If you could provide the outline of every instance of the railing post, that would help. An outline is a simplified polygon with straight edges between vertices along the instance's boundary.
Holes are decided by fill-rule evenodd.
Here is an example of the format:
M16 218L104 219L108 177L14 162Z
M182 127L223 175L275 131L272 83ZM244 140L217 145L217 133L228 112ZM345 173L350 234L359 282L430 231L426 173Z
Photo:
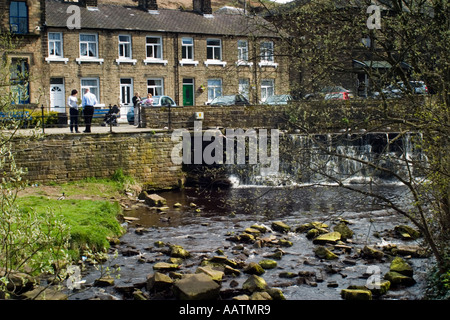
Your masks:
M44 107L42 103L41 108L42 124L42 133L45 134L45 126L44 119L45 121L44 116Z

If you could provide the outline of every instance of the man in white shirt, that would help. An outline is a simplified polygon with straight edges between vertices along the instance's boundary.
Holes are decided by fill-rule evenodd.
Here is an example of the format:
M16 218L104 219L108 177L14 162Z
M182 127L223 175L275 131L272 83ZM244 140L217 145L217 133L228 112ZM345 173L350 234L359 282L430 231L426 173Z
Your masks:
M86 133L90 133L91 131L91 124L94 111L94 106L98 103L95 95L91 93L89 89L85 89L85 93L83 96L82 100L82 104L85 122L86 127L84 132Z

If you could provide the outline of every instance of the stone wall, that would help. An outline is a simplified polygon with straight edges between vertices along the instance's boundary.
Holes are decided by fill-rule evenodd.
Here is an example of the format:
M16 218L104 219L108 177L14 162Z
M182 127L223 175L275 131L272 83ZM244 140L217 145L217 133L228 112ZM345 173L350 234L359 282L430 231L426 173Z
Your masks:
M171 136L167 134L138 133L134 134L125 134L57 135L49 135L36 141L26 141L22 138L17 137L13 144L16 152L16 161L20 167L27 168L28 172L25 178L31 183L36 182L40 183L53 181L58 183L78 180L90 177L103 178L110 178L117 169L122 169L125 174L133 177L148 189L162 189L180 187L184 180L181 165L174 165L171 160L171 153L174 144L171 140Z
M181 107L177 107L171 108L171 117L172 129L181 128L192 128L194 124L196 112L202 112L204 116L202 123L203 128L213 127L236 128L278 128L283 129L286 124L285 107L281 106L265 106L261 105L251 106L215 106L203 105L205 106ZM144 125L148 128L163 128L168 126L169 109L166 107L161 108L156 107L154 108L142 108L142 113L144 121Z

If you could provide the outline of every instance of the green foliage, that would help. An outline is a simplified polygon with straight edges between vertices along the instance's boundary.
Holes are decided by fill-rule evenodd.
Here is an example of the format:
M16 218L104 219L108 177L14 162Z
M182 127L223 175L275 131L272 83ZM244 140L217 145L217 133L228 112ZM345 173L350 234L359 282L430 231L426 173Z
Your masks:
M17 200L18 205L22 214L27 214L34 211L43 216L51 209L56 212L56 216L60 219L65 221L70 228L70 247L77 252L82 248L86 246L95 251L101 251L110 247L106 237L122 235L123 231L117 219L117 217L121 210L119 204L108 201L78 200L80 199L67 199L63 200L49 199L46 197L29 196L22 197Z

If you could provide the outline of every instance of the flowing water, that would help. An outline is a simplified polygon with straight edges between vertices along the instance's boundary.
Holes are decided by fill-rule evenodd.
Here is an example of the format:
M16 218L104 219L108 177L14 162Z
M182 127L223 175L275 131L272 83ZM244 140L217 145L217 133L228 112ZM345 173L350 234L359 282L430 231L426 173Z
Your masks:
M405 242L392 236L394 227L409 222L373 198L365 197L360 193L339 188L329 180L330 176L338 177L356 189L375 192L405 208L410 200L406 189L396 183L382 170L367 170L360 161L372 161L399 174L412 172L409 166L400 160L423 159L420 151L414 149L409 134L400 140L389 134L380 134L368 139L347 139L336 144L330 135L325 135L313 141L303 136L293 135L289 137L289 149L298 148L297 157L286 157L287 152L281 150L279 175L268 177L259 175L258 166L246 166L244 170L237 170L237 166L228 167L225 176L232 183L230 188L195 187L160 193L167 201L168 210L161 212L143 205L135 205L125 211L125 215L139 219L128 225L128 231L121 239L118 256L108 263L120 267L120 279L115 280L115 286L104 288L90 287L71 295L70 299L108 298L129 299L129 287L143 286L148 275L152 274L154 263L168 260L168 256L155 245L156 241L183 246L192 255L181 264L180 272L193 274L203 259L217 255L216 250L231 259L245 263L258 262L275 252L275 247L233 242L230 238L256 223L271 227L272 222L280 220L291 226L291 230L304 223L319 221L326 223L332 228L341 218L350 222L349 226L354 232L350 252L339 254L339 260L323 261L316 257L313 251L315 245L302 233L290 232L286 234L272 233L278 237L292 241L292 246L281 248L284 252L275 269L266 270L263 276L269 286L281 288L286 298L292 300L340 299L340 291L350 285L365 285L369 271L375 267L381 279L389 269L390 261L387 256L383 261L362 259L358 253L365 245L376 246L388 243L403 244L420 244L422 240L418 242ZM408 262L414 267L414 278L417 282L414 286L389 290L381 299L421 299L425 289L425 276L431 259L409 258ZM313 285L300 283L297 278L279 277L282 272L299 272L310 271L315 272L317 278ZM242 273L235 278L227 276L221 284L222 292L232 292L241 286L248 276ZM91 268L82 278L90 285L100 274ZM310 151L319 149L317 140L324 140L328 153ZM230 298L228 294L222 293L222 298ZM177 209L173 206L177 203L182 204ZM371 183L356 184L362 181Z

